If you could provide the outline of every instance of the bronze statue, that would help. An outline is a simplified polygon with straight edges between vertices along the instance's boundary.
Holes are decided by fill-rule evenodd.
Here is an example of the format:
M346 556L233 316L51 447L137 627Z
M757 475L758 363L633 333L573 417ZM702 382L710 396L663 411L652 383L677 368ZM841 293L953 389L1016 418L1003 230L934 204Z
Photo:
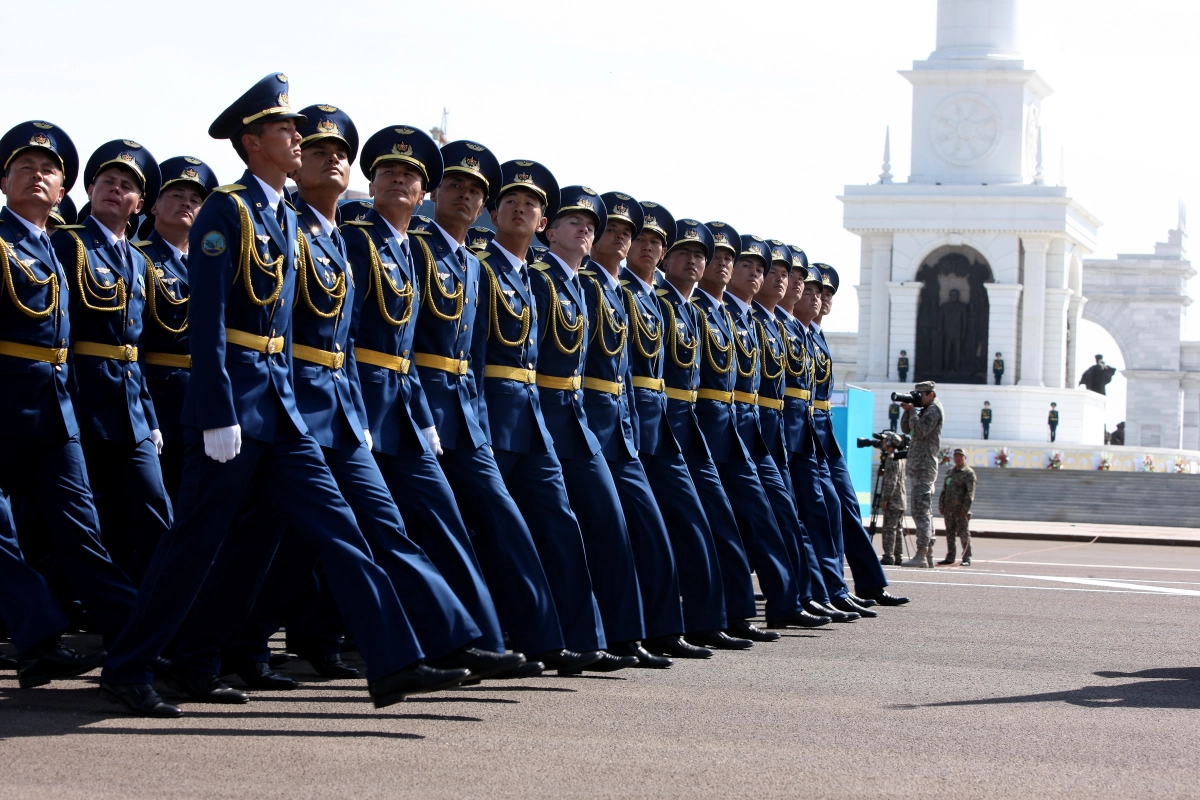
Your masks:
M1104 363L1103 355L1097 353L1095 357L1096 363L1087 369L1082 376L1079 383L1085 386L1088 390L1106 396L1106 387L1112 380L1117 370Z

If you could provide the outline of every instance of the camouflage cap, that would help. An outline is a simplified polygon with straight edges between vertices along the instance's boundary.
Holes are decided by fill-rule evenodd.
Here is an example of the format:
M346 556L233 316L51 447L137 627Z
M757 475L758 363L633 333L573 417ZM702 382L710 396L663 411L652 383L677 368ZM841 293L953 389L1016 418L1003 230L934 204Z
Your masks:
M964 450L960 448L955 448L953 451L953 455L958 456L956 455L961 455L965 456L966 455Z
M915 384L915 390L918 392L931 392L936 390L936 384L932 381L923 381Z

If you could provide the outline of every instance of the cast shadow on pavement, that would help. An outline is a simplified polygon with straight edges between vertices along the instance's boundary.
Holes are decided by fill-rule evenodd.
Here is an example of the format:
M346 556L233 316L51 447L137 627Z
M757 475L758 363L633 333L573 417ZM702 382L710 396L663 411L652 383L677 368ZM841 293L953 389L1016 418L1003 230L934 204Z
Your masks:
M1146 680L1085 686L1074 690L1023 695L921 704L906 704L892 707L904 709L938 707L1060 702L1090 708L1200 709L1200 667L1165 667L1148 669L1135 672L1099 671L1093 674L1103 678L1130 678Z

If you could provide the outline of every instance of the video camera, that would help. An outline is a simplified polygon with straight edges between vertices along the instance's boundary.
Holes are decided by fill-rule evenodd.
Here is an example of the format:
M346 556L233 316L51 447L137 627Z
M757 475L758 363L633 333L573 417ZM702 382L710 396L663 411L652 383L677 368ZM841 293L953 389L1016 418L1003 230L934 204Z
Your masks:
M889 455L896 460L907 459L909 445L911 441L909 436L888 430L875 433L869 438L858 437L856 441L858 448L873 447L882 451L890 444L895 448Z
M922 393L914 390L915 391L901 393L893 392L891 395L891 401L898 403L908 403L920 408L922 405Z

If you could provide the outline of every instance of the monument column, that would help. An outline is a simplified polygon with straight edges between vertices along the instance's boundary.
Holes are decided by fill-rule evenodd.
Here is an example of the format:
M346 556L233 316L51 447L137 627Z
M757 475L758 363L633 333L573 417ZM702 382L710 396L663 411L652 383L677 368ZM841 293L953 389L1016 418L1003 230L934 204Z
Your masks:
M892 245L892 233L865 236L866 243L870 248L871 280L871 314L869 326L869 351L865 382L882 382L887 380L890 368L888 346L889 318L889 280L891 273Z
M1019 385L1044 386L1044 367L1046 278L1047 252L1051 237L1043 235L1021 235L1021 242L1024 249L1023 261L1024 265L1023 274L1024 298L1021 318L1020 371Z
M890 332L887 356L889 366L894 365L901 349L907 351L910 361L909 379L913 379L913 372L920 367L916 362L915 336L917 327L917 313L920 292L925 284L915 281L905 283L891 282L887 283L890 306Z
M1082 319L1083 308L1088 299L1075 292L1070 299L1067 312L1068 332L1065 379L1064 384L1067 388L1072 388L1076 385L1079 332Z
M1015 383L1020 369L1017 334L1019 328L1018 309L1022 288L1022 284L1007 284L985 283L984 287L988 294L989 308L988 352L987 356L989 384L992 380L990 366L995 352L1002 352L1006 368L1002 378L1002 385L1011 385Z
M1046 292L1045 305L1044 383L1048 387L1060 388L1066 386L1067 340L1066 326L1069 302L1073 293L1070 289L1048 288Z

